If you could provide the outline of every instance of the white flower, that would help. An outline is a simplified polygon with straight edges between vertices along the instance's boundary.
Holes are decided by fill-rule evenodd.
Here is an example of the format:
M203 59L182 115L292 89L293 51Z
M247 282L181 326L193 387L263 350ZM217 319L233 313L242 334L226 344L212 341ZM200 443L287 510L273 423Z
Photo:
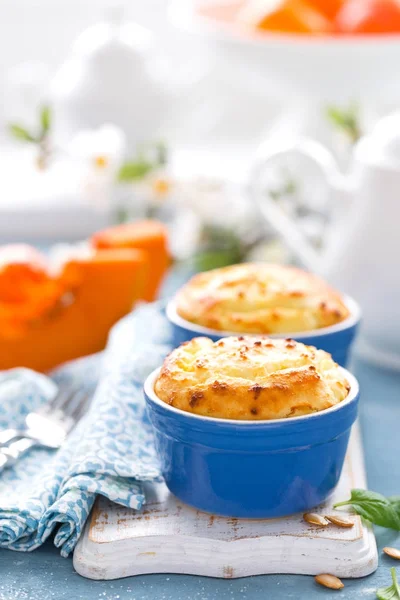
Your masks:
M68 145L67 151L74 159L84 162L89 166L99 172L106 172L114 176L122 161L126 148L126 137L121 129L111 124L105 124L97 129L91 130L84 130L75 135Z
M74 161L79 163L82 169L81 192L89 203L101 209L108 209L112 203L112 199L116 175L123 160L126 148L126 137L121 129L111 124L105 124L97 129L91 130L84 130L75 135L66 148L67 152Z
M177 204L187 210L191 210L204 224L219 226L234 230L240 235L250 230L255 230L259 227L258 216L249 204L243 191L239 186L223 180L207 177L200 177L195 179L178 181L175 188L175 196Z

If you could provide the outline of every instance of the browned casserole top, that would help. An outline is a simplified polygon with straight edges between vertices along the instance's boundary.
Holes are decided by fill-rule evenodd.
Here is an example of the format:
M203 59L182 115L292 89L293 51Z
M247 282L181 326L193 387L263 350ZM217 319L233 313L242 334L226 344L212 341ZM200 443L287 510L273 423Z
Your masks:
M190 322L216 330L236 333L260 333L271 334L304 332L322 328L341 322L349 316L349 312L341 296L317 276L293 267L267 264L255 264L249 263L220 268L196 275L176 294L176 310L179 315Z
M216 342L204 337L195 338L175 349L165 360L154 389L159 398L170 405L185 411L212 417L242 420L258 420L288 418L324 410L342 401L348 394L350 387L342 371L327 352L290 340L239 336L241 337L228 337Z

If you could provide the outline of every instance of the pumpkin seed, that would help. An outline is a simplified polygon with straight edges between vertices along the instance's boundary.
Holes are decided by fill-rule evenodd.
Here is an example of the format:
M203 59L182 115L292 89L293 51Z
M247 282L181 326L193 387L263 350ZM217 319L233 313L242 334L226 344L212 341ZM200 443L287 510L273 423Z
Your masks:
M383 550L383 552L392 558L399 560L400 560L400 550L392 547L384 547Z
M337 515L326 515L326 519L327 519L332 523L340 527L346 528L350 528L354 526L354 521L346 517Z
M336 590L342 589L344 586L343 582L338 578L337 577L330 574L320 574L315 577L315 581L319 584L325 587Z
M329 521L323 516L316 513L306 513L303 515L303 519L310 524L315 525L320 527L324 527L328 525Z

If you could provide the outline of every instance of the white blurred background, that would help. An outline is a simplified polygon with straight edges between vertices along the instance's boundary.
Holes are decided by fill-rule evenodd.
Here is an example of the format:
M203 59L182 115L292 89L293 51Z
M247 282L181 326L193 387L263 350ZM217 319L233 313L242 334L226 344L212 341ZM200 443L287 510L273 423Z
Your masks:
M202 270L246 260L297 261L331 279L323 252L331 241L344 252L344 240L350 248L336 264L341 275L343 262L353 257L347 274L353 283L353 272L367 286L371 280L369 247L373 261L380 251L384 266L397 255L397 233L386 236L386 229L396 224L395 211L372 218L369 203L380 210L381 200L391 195L396 208L398 186L389 175L381 176L374 192L368 179L382 161L400 174L400 79L398 73L400 38L398 34L377 36L293 35L264 33L241 36L238 28L230 35L221 27L202 28L197 14L187 28L173 25L167 9L179 1L183 16L190 3L210 0L9 0L0 4L0 242L28 242L48 247L54 242L83 240L97 230L113 224L145 217L160 219L169 227L171 250L178 263L190 262L190 269ZM258 177L249 171L256 158L280 149L287 140L298 140L302 134L318 140L323 146L311 142L311 156L288 156ZM378 118L397 108L397 112L378 131L378 138L370 143L363 177L342 178L344 173L353 173L353 149L364 134L373 132ZM391 277L381 287L384 298L398 296ZM369 292L354 290L355 298L370 297L373 311L378 304ZM336 182L348 189L345 202L340 202ZM355 230L348 236L339 229L347 219ZM283 215L292 221L291 233L281 227ZM248 193L256 180L260 183L257 195ZM363 257L365 272L359 268L358 252ZM347 291L347 283L340 280L336 284ZM315 250L320 268L313 267ZM355 239L359 245L356 251L351 245Z
M271 237L267 223L259 219L246 194L245 184L258 147L266 140L271 146L288 136L299 135L304 124L308 135L316 137L331 149L345 168L359 132L357 118L374 121L364 109L371 90L379 95L380 87L371 83L372 64L359 57L354 67L364 87L357 98L357 82L345 71L352 63L353 51L344 49L334 58L329 56L329 42L326 58L330 68L318 64L320 50L296 48L285 57L286 48L255 48L232 43L217 43L213 36L198 35L172 24L168 10L173 0L15 0L0 4L0 240L46 242L81 238L121 217L121 203L125 218L139 218L145 215L151 181L115 181L122 163L136 161L139 145L162 141L168 149L168 172L161 175L172 181L194 179L166 196L179 211L193 208L198 222L203 221L205 212L211 225L225 223L231 232L237 227L227 216L236 214L235 203L248 218L247 228L254 228L254 220ZM322 233L321 224L327 217L327 193L318 169L297 159L284 166L277 180L266 184L291 211L295 203L296 219L302 217L308 233L319 243ZM51 126L43 146L10 134L10 124L36 135L43 105L51 110ZM338 119L351 120L346 135L326 118L326 106L331 97L344 110ZM398 87L397 78L388 77L381 65L377 44L368 44L368 55L374 59L375 72ZM396 105L396 92L380 97L381 111ZM355 95L360 104L360 115L347 110ZM190 239L193 225L184 216L182 228ZM288 86L281 86L275 75L281 70ZM151 33L152 43L148 47L141 26ZM308 80L313 84L308 98ZM197 178L206 179L198 185Z
M45 103L51 105L57 143L68 144L71 136L80 128L75 125L69 130L70 118L65 116L49 92L56 74L62 89L67 78L60 69L73 55L74 42L86 31L85 53L92 43L97 44L97 34L87 36L89 29L99 23L113 20L117 11L122 22L142 25L154 34L154 55L159 63L157 74L162 74L160 88L166 97L161 110L149 108L145 118L131 105L131 119L143 124L162 111L159 125L147 136L162 139L168 145L171 170L177 174L216 176L239 182L244 181L255 150L264 136L267 127L279 109L267 80L257 72L225 60L224 53L214 51L205 38L188 34L173 26L167 16L167 0L132 0L128 2L108 0L16 0L0 4L0 176L0 240L78 238L105 224L104 215L93 214L92 205L88 213L86 199L82 200L80 190L88 184L82 184L81 177L59 161L44 174L31 168L32 150L12 139L7 130L12 122L35 128L38 117L38 107ZM117 86L111 93L120 98L125 92L125 81L132 95L137 96L132 76L117 65L115 75ZM87 130L86 116L80 105L72 109L82 117L82 128ZM101 107L102 98L94 96L95 103ZM147 104L139 98L138 106ZM73 65L74 77L79 68ZM114 122L111 114L105 121ZM138 85L139 96L142 86Z
M197 144L205 142L212 138L247 141L254 145L264 133L262 128L276 112L276 105L270 100L271 92L263 78L255 73L247 72L244 83L237 66L229 68L210 51L207 40L188 35L173 26L167 16L167 0L135 0L116 2L109 0L14 0L0 4L0 42L1 110L0 117L2 122L12 114L18 80L26 78L27 82L46 73L46 67L50 77L70 53L73 42L84 29L107 18L113 6L123 6L126 20L132 20L146 27L154 33L158 50L169 63L173 80L187 79L192 82L185 91L183 111L182 102L177 104L172 125L168 130L169 135L186 144ZM192 109L196 109L195 118L190 119ZM1 132L4 140L4 127Z

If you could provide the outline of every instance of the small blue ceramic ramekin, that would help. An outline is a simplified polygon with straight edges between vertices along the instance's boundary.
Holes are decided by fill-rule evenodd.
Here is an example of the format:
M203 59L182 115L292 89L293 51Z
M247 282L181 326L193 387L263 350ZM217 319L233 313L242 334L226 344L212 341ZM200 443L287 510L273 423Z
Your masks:
M325 501L337 485L343 465L351 429L357 415L359 392L357 380L348 372L344 370L351 387L349 394L341 403L327 410L300 417L265 421L242 421L211 418L185 412L170 406L159 399L154 390L154 383L161 369L157 369L147 379L144 388L149 416L154 428L156 447L161 463L162 472L169 490L180 500L202 511L224 516L246 518L273 518L306 511Z
M348 318L335 325L306 332L275 334L267 335L271 338L291 338L307 345L311 345L328 352L332 355L334 361L343 366L347 366L351 346L355 338L360 320L360 309L357 303L350 297L344 295L344 300L350 314ZM173 344L175 348L182 343L198 336L206 336L216 341L222 337L243 335L247 333L219 331L198 325L184 319L177 313L175 300L173 299L168 302L166 309L166 315L172 326Z

